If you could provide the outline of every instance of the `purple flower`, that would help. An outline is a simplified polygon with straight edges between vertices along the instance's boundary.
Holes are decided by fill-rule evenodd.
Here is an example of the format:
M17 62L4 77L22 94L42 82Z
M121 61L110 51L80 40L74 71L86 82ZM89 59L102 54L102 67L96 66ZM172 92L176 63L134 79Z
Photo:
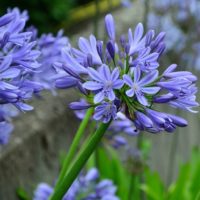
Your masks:
M135 114L137 119L140 123L143 128L151 130L149 129L151 129L155 126L154 125L151 119L143 113L138 111L136 111Z
M142 71L149 72L156 69L157 67L158 69L159 64L157 60L159 55L158 53L151 53L150 54L151 50L149 47L145 49L140 51L137 58L129 64L133 67L137 67L138 65Z
M83 110L87 109L91 107L92 106L84 101L79 101L81 102L73 102L69 104L69 108L73 110Z
M158 71L153 71L150 73L146 75L140 80L141 76L141 71L138 67L134 69L134 79L133 81L129 75L125 75L123 76L125 83L126 84L131 88L125 92L128 97L133 97L135 94L137 99L142 105L146 106L150 105L149 104L144 94L148 94L153 95L157 93L160 89L160 87L153 86L149 87L147 85L155 81L158 76Z
M124 84L122 80L120 79L119 78L119 69L117 68L114 69L111 74L109 67L106 65L102 65L100 69L99 67L99 71L94 70L93 68L89 68L88 70L89 76L95 81L87 81L87 82L83 84L83 87L87 89L92 91L96 91L97 93L94 97L94 103L98 103L102 101L107 98L108 99L111 101L113 101L116 97L114 91L114 89L118 89L122 88L123 84Z
M109 128L110 131L116 134L117 133L124 133L130 136L137 136L139 132L136 128L133 122L134 121L132 121L126 117L127 116L122 113L123 112L118 112L117 115L117 119L114 121L112 123Z
M103 103L95 108L95 112L93 118L98 121L100 120L104 122L102 123L107 123L112 119L116 119L117 109L117 107L113 104L115 103L109 102L103 102Z
M108 199L109 196L111 200L114 199L112 198L119 199L115 196L114 196L117 189L113 184L113 182L109 180L104 180L100 182L96 187L97 198L104 197L101 199Z
M80 37L78 44L80 50L74 49L72 50L73 52L77 57L78 61L84 65L85 62L87 62L87 59L88 55L91 55L92 60L92 64L95 65L101 65L102 63L102 61L98 53L97 48L97 42L95 36L91 35L90 36L89 40L86 39L82 37Z
M64 31L60 30L55 37L51 34L44 34L39 38L37 40L36 49L40 50L42 52L41 53L37 60L41 65L38 73L33 73L32 78L33 80L41 83L46 90L51 90L53 94L57 94L55 92L54 82L55 76L55 70L53 64L57 62L63 63L65 62L65 58L62 52L64 47L68 46L69 45L67 37L63 37L63 32ZM33 28L32 33L36 32L35 28L34 30ZM37 37L37 35L34 36Z
M133 55L134 53L138 52L144 48L145 42L145 38L142 38L144 30L143 26L140 22L136 27L134 32L134 36L133 38L132 31L133 30L129 29L128 34L129 43L130 47L129 51L129 55Z
M161 34L160 32L154 40L153 37L151 41L150 39L150 43L149 45L151 49L151 52L155 52L159 53L159 56L161 56L161 55L165 49L166 47L165 42L164 44L165 32L161 32Z
M111 40L115 41L115 27L114 20L111 14L109 14L105 16L105 27L108 35L110 39Z
M177 125L179 127L183 127L187 126L187 121L184 119L178 116L157 111L149 109L146 109L145 112L147 113L138 112L138 110L135 114L136 118L135 123L136 127L142 130L145 130L152 133L157 133L163 131L172 132L176 129Z
M12 10L8 10L8 13L0 18L0 79L0 103L1 105L0 110L1 126L6 130L0 129L0 135L4 135L4 143L6 142L9 135L13 128L11 124L11 118L14 117L9 114L9 110L5 114L2 107L5 106L14 105L18 109L22 111L28 111L33 109L33 107L26 104L26 101L32 98L32 95L40 92L43 88L39 82L32 81L31 78L32 74L38 72L40 65L37 60L39 55L40 55L40 51L36 50L36 41L31 41L32 32L23 30L28 19L27 11L21 12L16 8Z
M158 112L154 110L148 109L146 109L147 113L147 114L151 119L154 123L154 127L155 125L159 131L165 130L165 131L169 132L173 132L175 130L176 126L183 127L187 126L187 121L184 119L180 117L174 115Z
M132 2L130 1L132 0L121 0L121 2L122 6L127 7L131 7Z
M194 107L196 107L200 105L196 102L196 98L195 94L197 93L197 87L193 84L197 81L197 77L195 76L191 73L187 71L182 71L174 72L175 68L176 69L177 65L173 64L172 63L163 73L163 79L156 84L161 87L163 89L168 91L168 93L154 98L154 101L158 103L169 103L171 106L186 110L193 112L197 112L191 109Z
M20 14L19 10L17 9L12 9L14 10L10 10L10 12L0 18L0 29L1 27L0 36L0 44L1 48L6 48L6 46L9 42L10 43L21 46L28 41L31 37L32 33L30 32L23 32L27 18L27 16L23 14Z
M9 104L1 104L0 107L0 145L4 145L8 143L9 141L10 136L14 128L14 126L10 123L12 122L12 118L17 116L19 112L18 111L15 107Z
M193 111L193 107L198 107L200 103L196 102L196 98L195 94L197 93L197 86L196 88L193 84L186 89L175 94L173 94L173 98L169 103L171 106L179 108L185 110L195 113L199 112L194 110Z
M67 193L66 193L62 199L65 200L75 200L79 199L90 200L95 200L99 199L106 200L119 200L119 199L115 194L117 189L116 187L111 180L106 179L99 181L98 182L99 175L99 171L95 168L93 168L88 171L86 175L80 174L78 177L71 186ZM48 200L54 189L46 183L42 183L37 186L37 187L34 193L34 197L33 200Z
M14 127L13 126L13 125L5 121L0 121L0 145L4 145L8 143L10 136L11 132L12 132Z
M35 191L34 190L34 195L33 200L48 200L48 199L53 192L53 188L46 183L40 183L37 187Z
M81 37L78 43L79 49L69 48L63 51L64 62L56 70L58 74L56 82L57 87L62 88L77 87L86 99L86 103L75 102L69 105L74 109L79 109L78 116L83 117L86 111L79 111L93 106L95 110L93 118L98 121L102 121L106 123L113 119L117 119L111 127L114 132L125 132L135 136L141 130L145 130L153 133L157 133L165 130L169 132L173 131L177 126L181 126L178 119L169 114L160 114L163 123L159 124L154 115L152 116L147 112L147 108L151 108L156 103L165 103L175 107L194 112L193 108L199 105L196 101L196 96L197 88L195 84L198 78L191 73L186 71L181 71L175 72L176 65L172 65L166 69L163 73L158 74L159 60L162 55L166 47L165 40L165 33L161 32L156 35L154 30L149 30L145 35L143 25L140 23L137 25L133 34L131 29L128 30L128 40L123 34L118 40L116 37L114 20L111 14L105 16L105 26L107 37L107 41L97 40L92 34L89 39ZM109 138L118 144L122 145L126 141L112 133ZM120 109L125 115L125 119L118 119L116 117ZM16 99L9 93L5 94L11 99Z
M76 58L71 55L70 56L70 52L68 48L63 48L62 51L62 57L63 57L65 62L63 66L65 70L67 68L68 68L72 71L78 74L87 74L87 72L86 68L77 61Z

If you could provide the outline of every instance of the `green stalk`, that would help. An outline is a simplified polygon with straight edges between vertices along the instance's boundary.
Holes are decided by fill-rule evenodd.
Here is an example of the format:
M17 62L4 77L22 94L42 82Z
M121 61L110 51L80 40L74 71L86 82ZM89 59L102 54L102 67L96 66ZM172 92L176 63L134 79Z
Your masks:
M100 11L99 4L99 0L95 0L95 9L94 24L94 35L98 38L99 33L98 29L99 25L98 27L99 23L99 17Z
M134 191L133 193L134 189L135 179L136 177L134 176L136 175L131 173L130 181L129 188L128 199L126 200L132 200L134 196Z
M63 180L59 186L54 191L54 192L50 198L50 200L61 200L72 184L73 182L79 174L82 169L92 153L93 153L95 149L101 140L101 139L109 126L111 122L111 121L105 124L103 123L101 123L99 127L94 134L91 135L85 143L83 147L80 151L79 153L72 164L71 163L70 168L67 172L67 173L63 179Z
M144 136L142 132L138 135L137 140L137 148L141 151L142 150L143 138ZM145 182L144 179L144 171L141 172L143 173L138 174L139 182L141 184L143 184ZM142 191L140 191L140 199L142 200L146 200L146 197L144 192Z
M74 138L69 150L69 151L66 156L58 178L56 184L55 189L57 188L63 179L69 166L70 162L72 162L72 158L74 157L76 150L77 152L78 146L88 123L92 114L94 110L94 108L89 108L77 131Z

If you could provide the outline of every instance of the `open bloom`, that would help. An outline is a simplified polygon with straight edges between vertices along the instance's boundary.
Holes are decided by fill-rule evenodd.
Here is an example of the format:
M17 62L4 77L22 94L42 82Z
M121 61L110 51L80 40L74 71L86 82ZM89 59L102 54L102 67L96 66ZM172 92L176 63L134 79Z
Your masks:
M109 67L106 65L102 65L99 69L99 71L98 72L92 68L88 69L89 76L95 81L87 81L87 82L83 84L83 87L89 90L96 91L97 91L97 93L94 97L94 103L98 103L102 101L106 98L112 101L116 98L113 90L122 88L123 84L124 84L122 80L119 79L119 69L117 68L115 68L111 74Z
M160 89L160 87L155 87L157 86L152 87L148 87L148 84L153 83L151 82L155 81L158 76L158 71L153 71L145 76L140 80L141 76L141 71L138 67L134 69L134 73L133 78L134 76L134 80L133 81L129 75L124 75L123 77L125 82L130 88L130 89L126 91L126 95L130 97L134 97L132 96L136 95L137 99L141 104L145 106L149 105L148 101L147 100L144 95L145 94L150 94L152 95L157 93Z
M104 123L108 123L111 119L115 119L116 118L117 108L115 104L111 102L112 103L104 102L103 103L95 108L95 112L94 116L93 116L95 120L100 120L104 122Z

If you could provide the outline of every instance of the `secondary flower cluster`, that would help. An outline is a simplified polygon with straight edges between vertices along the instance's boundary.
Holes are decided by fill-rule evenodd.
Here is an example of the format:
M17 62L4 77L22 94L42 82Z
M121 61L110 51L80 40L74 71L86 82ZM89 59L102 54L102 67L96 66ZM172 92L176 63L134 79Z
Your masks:
M28 29L33 32L32 40L36 40L37 42L35 49L39 50L41 53L37 60L40 64L40 71L37 73L33 73L32 76L32 80L38 82L42 85L44 89L49 90L54 94L56 94L55 87L54 88L55 68L54 70L53 64L59 61L62 61L61 50L68 45L69 45L67 37L63 36L63 31L61 30L58 32L56 36L52 36L54 35L50 33L48 34L43 34L39 37L37 37L37 29L36 29L32 27Z
M97 40L93 34L88 39L81 37L78 42L79 49L73 48L67 48L63 49L62 59L66 61L57 66L57 68L62 68L66 73L56 80L56 86L59 88L66 88L75 87L79 89L81 93L85 96L86 102L74 102L70 104L71 108L77 110L83 110L91 107L95 107L93 118L98 121L105 123L117 118L117 114L119 111L124 113L127 118L133 122L138 130L145 130L154 133L160 132L164 130L168 132L173 132L177 126L184 127L188 123L183 119L174 115L157 111L153 107L155 103L164 103L182 109L192 111L192 107L199 106L195 99L195 95L197 91L195 84L197 79L192 73L185 71L174 72L177 66L174 64L169 66L163 73L159 73L158 69L159 65L159 59L163 54L165 47L164 38L166 34L162 32L157 35L151 29L144 35L144 28L140 22L136 27L133 33L131 29L128 30L128 39L123 34L119 40L116 39L115 26L112 15L108 14L105 18L105 28L109 39L105 42Z
M25 11L21 13L16 7L0 18L0 120L0 144L7 144L10 134L14 127L11 123L13 117L17 115L14 107L22 111L32 110L33 108L24 102L32 98L32 94L38 95L42 89L51 90L54 95L55 93L54 81L55 75L55 70L52 64L58 61L62 61L61 50L68 45L69 45L67 37L63 37L63 32L60 30L55 38L52 34L44 34L39 37L38 38L37 29L33 27L25 28L26 22L28 19L28 13ZM62 76L63 70L59 69L59 77Z
M84 176L82 175L77 178L63 198L63 200L75 200L79 199L90 200L98 200L96 199L103 200L119 200L119 198L115 195L116 191L117 188L114 186L112 181L107 179L101 180L103 181L98 181L99 177L99 173L98 173L97 169L93 168L88 171L88 173ZM45 183L40 183L36 189L34 193L34 197L33 200L48 200L54 189L52 187Z
M37 72L40 65L37 61L37 59L40 53L39 51L34 49L36 42L31 40L32 33L28 31L23 31L28 17L26 12L20 13L18 9L14 9L12 10L8 10L8 13L0 17L0 124L1 128L0 133L0 144L4 144L8 141L8 137L13 128L9 121L11 116L8 107L11 105L22 111L27 111L32 110L32 107L25 103L25 101L31 98L33 93L37 93L42 90L41 84L30 80L28 77L33 73ZM7 111L5 112L6 105L8 105Z
M168 59L170 60L174 59L180 60L180 64L184 63L187 67L199 69L200 63L200 46L199 39L198 35L200 34L200 29L199 25L200 19L199 15L200 9L200 2L196 0L177 0L171 1L169 0L163 1L154 0L148 3L151 5L150 11L148 14L148 23L147 23L149 27L155 27L160 30L166 31L167 35L166 38L167 50L169 51L169 55Z

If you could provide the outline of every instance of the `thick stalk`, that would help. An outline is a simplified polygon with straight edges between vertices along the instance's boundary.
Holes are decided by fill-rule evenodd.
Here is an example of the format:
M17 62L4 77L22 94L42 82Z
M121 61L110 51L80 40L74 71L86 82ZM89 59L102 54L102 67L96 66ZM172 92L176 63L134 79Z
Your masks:
M91 135L85 143L77 156L74 161L70 166L70 168L58 188L55 189L53 194L50 198L50 200L61 200L79 174L82 169L90 156L94 151L97 146L101 140L101 139L109 126L111 122L110 120L110 122L106 124L102 123L99 127L94 134Z
M55 188L56 189L59 185L64 177L69 166L70 162L72 162L72 158L73 158L77 150L81 139L92 114L94 110L94 108L89 108L77 131L71 145L69 150L64 161L63 165L61 169L61 171L57 180L57 182Z

